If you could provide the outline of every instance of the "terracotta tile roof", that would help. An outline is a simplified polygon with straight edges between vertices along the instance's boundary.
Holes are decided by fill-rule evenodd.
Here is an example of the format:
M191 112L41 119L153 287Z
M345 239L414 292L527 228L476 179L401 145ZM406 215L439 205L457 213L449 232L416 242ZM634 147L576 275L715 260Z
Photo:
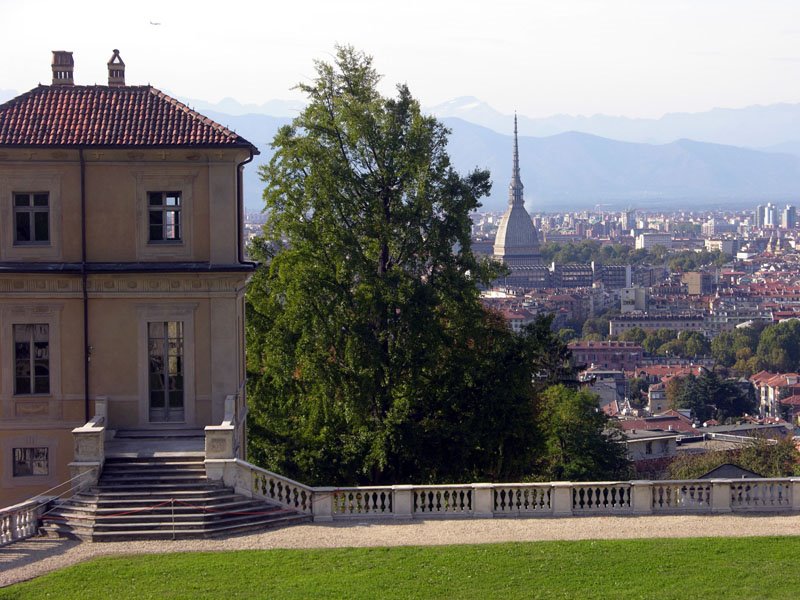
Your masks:
M106 146L171 147L180 146L203 147L249 147L258 152L252 144L240 136L151 86L41 86L0 105L0 146Z

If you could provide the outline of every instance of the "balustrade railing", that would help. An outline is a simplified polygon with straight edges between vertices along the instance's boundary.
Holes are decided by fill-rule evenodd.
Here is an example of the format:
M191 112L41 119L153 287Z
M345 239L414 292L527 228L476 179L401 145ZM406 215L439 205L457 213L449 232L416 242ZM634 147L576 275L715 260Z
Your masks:
M654 513L665 512L711 511L712 507L712 486L710 481L660 481L653 483L652 496L652 508Z
M494 486L493 493L493 512L498 515L546 515L552 513L552 492L550 484L499 484Z
M605 514L630 512L632 507L631 500L631 484L627 482L615 483L579 483L573 484L572 491L572 509L574 513L587 514Z
M414 514L431 515L470 515L473 511L473 490L471 486L414 486L413 492L413 510Z
M735 510L771 511L786 510L791 510L793 493L791 481L776 479L763 479L759 480L732 481L730 485L731 497L731 508Z
M306 514L312 514L314 489L300 483L237 459L234 464L248 471L251 495L277 503L284 507L293 509Z
M42 513L46 510L48 503L40 498L35 498L26 502L5 508L0 510L0 547L4 546L18 540L24 539L35 535L38 529Z
M393 491L391 487L363 487L361 488L342 488L331 491L332 516L393 516Z
M246 409L239 405L239 399L232 396L226 400L226 418L221 426L206 427L206 472L209 479L221 480L241 493L276 503L283 507L311 516L317 521L371 518L406 519L440 517L486 518L497 517L566 517L586 515L639 515L692 513L701 514L757 511L766 512L800 511L800 478L770 479L726 479L667 481L567 482L517 483L482 483L439 485L401 485L342 487L311 487L248 463L236 457L233 430L237 412Z

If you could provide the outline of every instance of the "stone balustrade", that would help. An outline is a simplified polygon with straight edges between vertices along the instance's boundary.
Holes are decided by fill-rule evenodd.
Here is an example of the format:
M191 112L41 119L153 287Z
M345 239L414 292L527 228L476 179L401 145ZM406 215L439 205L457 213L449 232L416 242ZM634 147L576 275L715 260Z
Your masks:
M510 483L478 483L459 485L408 485L341 487L310 487L236 459L213 461L212 471L222 473L225 484L235 486L238 492L268 500L313 516L316 521L384 519L610 516L616 515L703 514L742 512L800 512L800 478L668 481Z
M206 469L209 479L221 480L242 494L267 500L314 517L315 521L390 519L605 516L618 515L703 514L741 512L800 512L800 478L660 481L501 483L479 483L444 485L398 485L343 487L311 487L248 463L235 456L231 429L224 422L222 426L206 428ZM230 441L220 445L219 451L208 454L212 439L218 434Z
M37 533L41 517L49 505L49 499L38 497L19 504L0 509L0 547L25 538L31 537Z

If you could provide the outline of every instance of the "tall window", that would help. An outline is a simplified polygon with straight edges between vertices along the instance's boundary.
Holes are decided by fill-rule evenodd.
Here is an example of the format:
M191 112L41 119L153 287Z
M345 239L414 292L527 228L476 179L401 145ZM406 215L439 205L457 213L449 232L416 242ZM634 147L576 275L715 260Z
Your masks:
M37 244L48 244L50 240L50 218L49 195L46 191L35 193L14 193L14 245Z
M35 476L49 475L49 460L47 447L24 447L22 448L13 448L13 468L12 473L14 477Z
M148 328L150 421L184 421L184 398L183 323L179 321L169 321L167 322L149 322Z
M49 343L49 324L17 324L13 325L15 373L15 395L50 394Z
M178 190L168 192L148 192L148 206L149 242L178 242L182 240L181 223L181 194Z

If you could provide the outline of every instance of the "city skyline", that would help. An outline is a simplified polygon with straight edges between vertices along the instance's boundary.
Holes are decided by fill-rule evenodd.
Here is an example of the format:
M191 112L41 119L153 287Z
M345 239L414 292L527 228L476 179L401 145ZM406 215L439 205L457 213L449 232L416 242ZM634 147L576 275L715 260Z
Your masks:
M124 15L94 1L81 3L81 11L63 11L61 5L48 1L33 4L5 0L0 49L8 59L0 72L0 89L23 92L50 79L46 65L52 49L72 50L75 54L77 84L103 83L105 62L112 48L119 48L128 66L129 83L179 90L183 95L215 102L229 96L243 103L260 103L275 99L300 100L292 86L313 76L313 60L330 58L336 43L351 44L374 57L384 93L390 93L397 82L407 82L422 104L433 105L461 96L475 96L508 114L515 109L531 118L559 114L605 114L656 118L669 112L696 112L716 108L800 101L800 53L796 49L800 30L790 27L800 16L800 6L784 0L768 0L757 5L742 1L645 3L622 0L600 3L577 0L558 3L501 1L488 8L472 0L461 2L411 3L399 11L358 0L347 0L332 5L313 0L266 7L245 1L236 12L187 11L177 6L147 1L126 9ZM19 24L37 22L37 36L29 36Z

